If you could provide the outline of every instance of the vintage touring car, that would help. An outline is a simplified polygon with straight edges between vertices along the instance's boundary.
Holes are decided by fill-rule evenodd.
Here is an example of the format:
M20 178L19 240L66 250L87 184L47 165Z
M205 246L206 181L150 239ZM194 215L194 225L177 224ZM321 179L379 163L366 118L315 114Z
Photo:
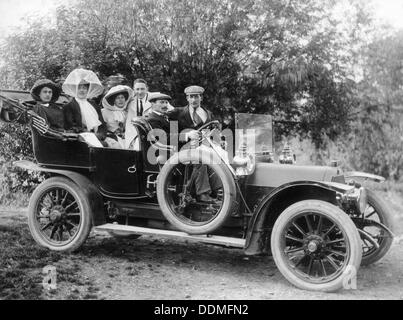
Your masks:
M254 150L248 150L249 144L240 144L241 149L231 161L225 158L218 145L209 138L211 133L218 130L215 122L205 124L201 141L200 147L174 152L166 160L152 164L146 159L149 148L168 151L169 147L146 139L151 129L146 120L138 119L132 123L138 131L139 147L135 150L127 150L95 147L85 141L77 134L55 132L39 117L32 112L28 99L16 101L16 92L0 91L1 119L10 121L22 112L31 116L32 140L36 162L18 161L14 164L22 169L47 173L49 177L36 188L31 196L28 211L29 228L35 241L40 245L56 251L74 251L82 246L93 228L107 231L116 236L130 235L136 237L144 234L165 237L176 237L242 249L246 255L271 254L280 272L295 286L309 290L334 291L343 287L360 266L374 263L383 257L391 246L393 238L391 213L382 199L359 184L361 178L381 182L383 178L369 174L357 172L344 173L334 163L330 166L307 166L274 163L268 153L272 145L271 117L263 115L238 114L236 127L246 138L248 129L253 128ZM193 171L202 164L221 179L221 187L212 195L213 201L201 202L195 197Z

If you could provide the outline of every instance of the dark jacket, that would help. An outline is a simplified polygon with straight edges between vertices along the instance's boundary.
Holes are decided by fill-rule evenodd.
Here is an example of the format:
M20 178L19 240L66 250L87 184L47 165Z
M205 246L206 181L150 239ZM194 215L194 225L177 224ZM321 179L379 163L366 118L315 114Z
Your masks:
M188 141L183 141L184 136L180 135L185 129L189 130L190 129L196 130L198 129L205 124L214 120L216 120L215 119L212 113L204 108L202 109L205 110L207 114L207 118L205 122L196 126L193 121L191 115L190 116L189 106L185 107L175 108L175 109L168 113L169 119L171 121L178 121L179 144L181 145L185 142L187 142ZM172 139L172 135L171 133L171 137Z
M82 122L82 118L79 104L75 99L71 99L73 100L67 104L63 107L64 111L64 115L65 127L66 130L72 130L85 133L86 129ZM92 101L88 100L88 101L95 109L98 115L99 120L101 124L98 128L97 136L102 140L104 140L107 132L106 125L101 112L101 108L97 104Z
M164 144L169 144L170 138L170 124L168 118L158 114L152 111L145 116L145 121L146 119L153 129L158 129L163 130L166 134L167 135L165 141L163 141L159 139L160 142Z
M179 131L180 132L184 130L185 129L195 129L195 130L207 123L214 120L214 118L213 114L209 111L202 107L205 112L206 110L207 116L207 118L205 122L197 126L194 123L190 114L189 107L190 106L188 106L180 108L176 108L167 115L169 115L169 119L174 121L178 121Z
M51 102L49 106L45 106L40 103L38 103L33 107L33 111L40 116L45 119L51 129L54 129L59 131L63 131L65 126L64 119L64 114L63 107Z

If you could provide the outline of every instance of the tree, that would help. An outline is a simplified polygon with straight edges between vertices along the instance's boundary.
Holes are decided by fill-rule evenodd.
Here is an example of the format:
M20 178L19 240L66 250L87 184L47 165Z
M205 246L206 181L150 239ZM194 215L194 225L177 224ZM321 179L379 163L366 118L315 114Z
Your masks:
M341 50L355 41L362 25L353 20L355 33L339 35L337 28L341 22L331 18L330 12L339 1L325 2L317 0L290 1L282 0L228 0L220 1L194 0L100 1L89 0L58 7L55 27L48 27L41 21L33 22L26 31L8 38L6 50L2 52L7 66L7 74L13 74L14 85L27 90L38 77L63 78L74 68L80 66L94 70L103 78L115 73L121 73L131 80L137 77L148 78L153 90L167 91L173 95L175 105L185 104L183 90L188 84L197 83L206 87L206 103L217 113L224 113L228 108L244 112L269 113L283 119L310 123L296 127L280 127L279 134L296 130L303 133L313 132L312 137L316 139L318 131L325 131L334 137L341 132L333 128L342 128L353 105L349 98L352 85L348 78L348 72L353 50ZM357 9L350 14L355 17L362 13Z
M355 163L357 167L397 180L401 179L403 167L402 147L403 127L403 93L402 89L403 83L403 31L387 35L383 34L368 46L363 53L363 77L359 84L358 96L359 106L357 120L353 123L354 129L347 138L348 142L346 148L351 163Z
M0 85L16 89L29 89L38 78L63 79L73 68L82 67L95 71L102 80L118 72L131 81L139 77L147 79L151 90L170 93L175 106L185 105L184 88L192 83L206 87L205 103L215 114L224 115L231 111L271 114L281 122L276 125L275 138L280 141L283 135L298 134L313 140L317 148L325 148L325 136L333 140L351 130L352 114L362 106L357 95L358 88L354 76L360 50L366 42L364 34L369 33L370 19L362 0L335 0L331 1L309 0L294 1L283 0L79 0L57 8L56 25L49 24L46 19L31 21L27 28L8 37L0 52L5 63L0 66ZM27 136L17 136L3 126L1 128L12 135L2 141L6 153L13 154L13 139L28 139ZM344 14L339 17L332 15L333 9L345 4Z

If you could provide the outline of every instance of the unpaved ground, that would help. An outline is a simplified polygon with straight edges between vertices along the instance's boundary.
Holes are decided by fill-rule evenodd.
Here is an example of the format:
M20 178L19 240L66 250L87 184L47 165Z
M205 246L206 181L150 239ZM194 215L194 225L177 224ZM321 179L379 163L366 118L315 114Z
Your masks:
M403 299L403 218L397 217L396 233L398 237L389 253L379 262L369 267L364 267L359 270L357 282L358 290L345 290L331 294L309 292L296 289L283 278L270 257L245 257L240 250L229 249L198 243L144 236L135 240L117 240L104 233L93 232L87 242L79 253L69 255L63 254L51 255L37 248L30 238L23 213L7 212L0 213L0 232L9 232L13 228L17 228L24 239L24 243L10 243L22 250L29 245L30 251L40 250L31 254L31 260L44 259L43 263L28 261L18 267L25 275L34 274L36 281L40 276L41 268L46 264L54 265L58 272L57 289L49 292L42 290L40 283L36 288L34 294L40 294L37 298L46 299L243 299ZM18 295L9 294L14 290L20 290L18 281L22 281L20 286L26 286L26 282L34 280L20 278L12 282L14 287L0 286L0 298L20 298L30 294L23 291ZM11 265L21 258L6 256L9 261L10 276L14 276Z

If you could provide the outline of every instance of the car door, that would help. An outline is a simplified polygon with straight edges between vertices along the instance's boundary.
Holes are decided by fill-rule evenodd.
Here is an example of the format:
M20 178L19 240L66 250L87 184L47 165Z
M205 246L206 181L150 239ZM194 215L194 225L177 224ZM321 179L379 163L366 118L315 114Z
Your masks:
M140 195L143 189L141 185L142 181L142 163L141 158L142 156L140 151L105 148L94 148L93 150L92 157L95 163L95 182L102 194L109 197L124 199L129 199Z

